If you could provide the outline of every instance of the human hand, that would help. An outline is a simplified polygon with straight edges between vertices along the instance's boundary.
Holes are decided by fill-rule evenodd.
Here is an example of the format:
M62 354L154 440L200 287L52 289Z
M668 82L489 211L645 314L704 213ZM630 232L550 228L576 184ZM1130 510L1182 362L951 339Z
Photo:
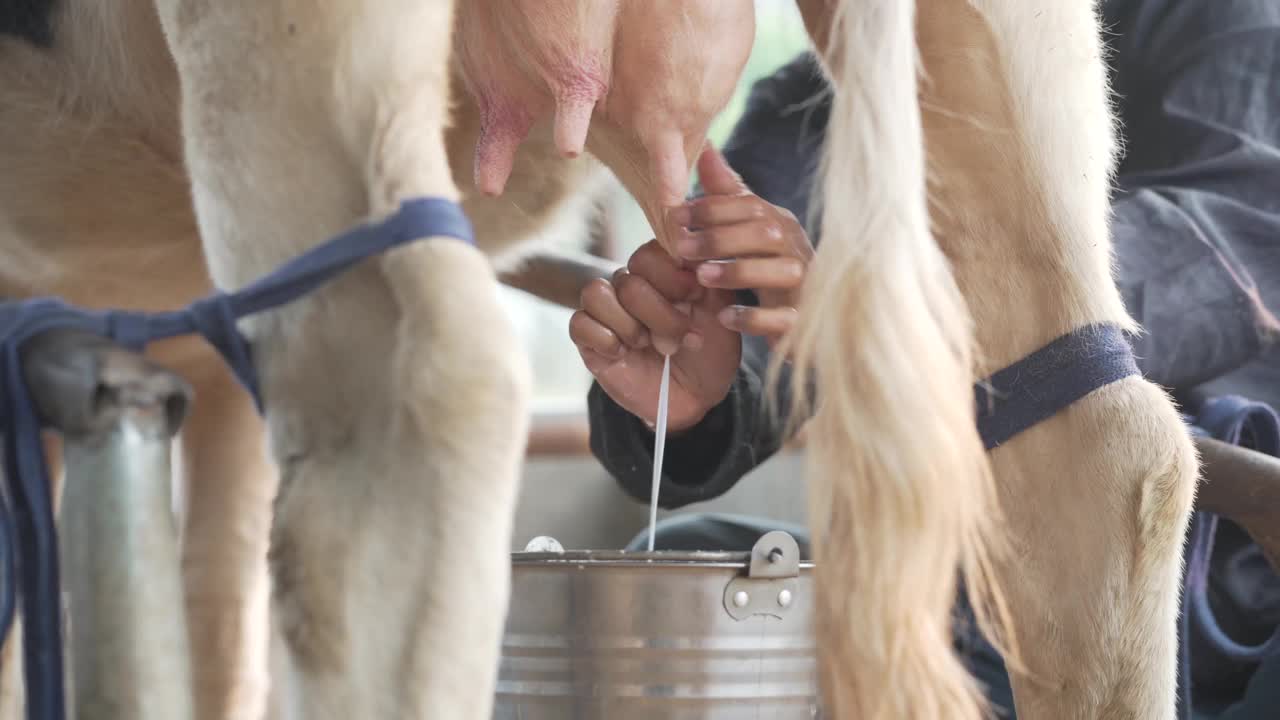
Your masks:
M814 250L801 224L788 210L771 204L751 192L716 149L708 147L699 158L698 170L706 195L670 211L667 216L669 237L675 238L673 253L695 270L697 280L703 288L720 291L753 290L759 301L758 308L731 304L720 311L719 318L724 327L741 333L764 336L772 347L794 326L801 287Z
M813 250L801 225L789 211L772 205L752 193L716 150L709 148L700 155L698 169L706 195L667 212L667 236L675 239L675 258L653 240L634 253L626 269L615 274L612 283L597 279L582 292L582 307L570 321L570 333L588 369L615 403L653 425L657 412L657 395L664 355L672 355L668 426L673 433L692 427L725 398L734 381L742 355L741 334L762 335L772 347L794 325L798 296ZM734 305L735 290L752 289L759 300L758 308Z
M673 434L694 426L729 393L741 360L741 336L723 325L717 316L734 301L731 291L701 289L692 271L683 268L655 241L648 242L634 253L625 268L616 272L611 282L597 278L582 291L581 307L570 320L570 334L588 370L616 403L652 426L656 421L658 392L665 353L672 357L668 405L668 428Z

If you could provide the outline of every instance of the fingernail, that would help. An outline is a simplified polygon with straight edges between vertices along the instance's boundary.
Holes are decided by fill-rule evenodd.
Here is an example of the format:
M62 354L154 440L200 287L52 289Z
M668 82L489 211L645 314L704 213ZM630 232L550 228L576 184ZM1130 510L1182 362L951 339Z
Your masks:
M654 347L660 354L668 356L676 354L679 349L679 343L665 338L653 338Z
M673 305L674 309L681 313L685 315L690 315L692 306L690 302L678 302Z
M676 249L679 255L686 258L692 258L699 254L702 244L700 237L694 234L687 234L677 240Z
M740 325L740 316L744 310L744 306L733 305L725 308L718 313L718 319L721 324L728 329L733 330L738 330Z
M701 336L695 333L691 332L685 335L682 340L682 344L687 348L691 350L699 350L703 345L703 340Z
M699 266L697 270L697 275L701 283L713 282L724 274L723 268L720 264L707 262Z

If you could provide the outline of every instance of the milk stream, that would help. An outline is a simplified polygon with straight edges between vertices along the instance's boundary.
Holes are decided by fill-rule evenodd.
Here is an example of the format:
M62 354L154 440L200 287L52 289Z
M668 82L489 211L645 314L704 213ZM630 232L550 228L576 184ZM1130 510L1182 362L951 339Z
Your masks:
M660 384L655 432L654 458L649 519L648 551L653 552L655 548L655 535L659 494L667 429L668 407L671 360L670 355L665 355Z

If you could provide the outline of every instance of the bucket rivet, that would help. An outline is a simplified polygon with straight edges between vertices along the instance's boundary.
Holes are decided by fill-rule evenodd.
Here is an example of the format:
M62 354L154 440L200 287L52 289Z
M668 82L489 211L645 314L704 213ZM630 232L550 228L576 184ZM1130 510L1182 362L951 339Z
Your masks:
M792 594L790 590L784 589L779 592L778 599L778 604L784 608L789 607L792 601Z
M746 607L748 604L750 599L748 593L744 591L737 591L733 598L733 602L736 607L741 608Z

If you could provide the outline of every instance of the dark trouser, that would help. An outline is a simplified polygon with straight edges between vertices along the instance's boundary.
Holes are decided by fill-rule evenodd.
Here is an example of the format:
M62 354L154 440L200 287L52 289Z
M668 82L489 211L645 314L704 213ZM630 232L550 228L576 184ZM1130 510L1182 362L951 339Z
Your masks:
M655 544L657 550L748 551L764 533L774 530L785 530L797 540L802 558L810 558L809 539L807 528L756 517L706 513L672 516L658 523ZM976 630L971 609L961 596L956 607L955 646L972 673L982 685L998 717L1015 719L1011 684L1001 657ZM1227 707L1208 713L1197 707L1193 715L1197 720L1259 720L1276 718L1280 702L1280 656L1267 661L1255 672L1243 697L1228 701ZM645 528L626 548L633 552L647 549L648 532Z

